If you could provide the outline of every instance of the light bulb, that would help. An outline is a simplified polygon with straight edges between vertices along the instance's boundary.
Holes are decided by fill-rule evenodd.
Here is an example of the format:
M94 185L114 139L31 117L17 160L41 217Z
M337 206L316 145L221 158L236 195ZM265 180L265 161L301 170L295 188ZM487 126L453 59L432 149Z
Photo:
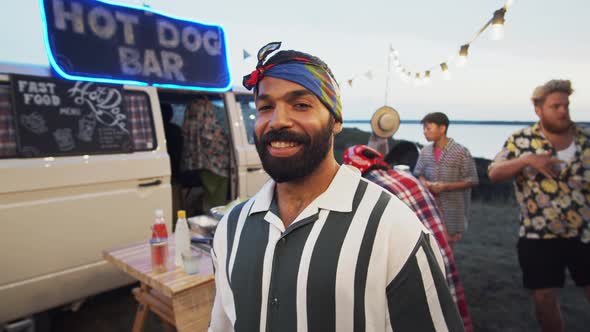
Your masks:
M462 45L459 52L459 56L457 62L457 66L462 66L466 64L467 60L469 45L470 44L464 44L466 45Z
M505 8L501 8L501 9L496 10L493 15L491 29L490 34L491 32L490 37L492 40L499 40L503 38L504 32L504 26L506 9Z
M443 78L446 80L450 80L451 77L449 69L447 64L445 63L441 63L440 65L442 73L443 73Z
M422 81L421 82L420 74L418 73L415 74L414 83L413 81L414 85L414 86L418 86L421 85Z
M423 79L424 84L427 85L430 83L430 72L429 70L425 72Z
M503 39L504 35L504 25L502 24L495 24L491 26L490 35L490 39L495 41Z

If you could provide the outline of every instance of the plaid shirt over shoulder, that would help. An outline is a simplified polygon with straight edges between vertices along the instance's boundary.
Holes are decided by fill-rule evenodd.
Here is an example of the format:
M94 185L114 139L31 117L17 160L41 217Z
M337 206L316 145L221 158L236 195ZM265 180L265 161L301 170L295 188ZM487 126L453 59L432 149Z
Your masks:
M576 126L574 139L576 151L573 160L565 164L555 179L548 178L531 167L526 167L516 175L514 181L516 198L520 206L520 222L519 237L533 239L577 238L584 243L590 243L590 134L588 129ZM556 157L556 152L541 130L538 122L532 126L519 130L510 136L489 167L499 162L518 158L528 154L539 154L550 153Z
M472 331L472 324L468 310L461 281L460 281L451 249L446 239L444 226L434 198L425 186L421 184L419 180L414 177L410 174L393 170L383 170L377 169L365 173L363 177L372 182L373 182L386 189L396 196L412 209L424 226L434 235L437 242L439 244L445 265L447 281L449 288L461 315L466 331Z

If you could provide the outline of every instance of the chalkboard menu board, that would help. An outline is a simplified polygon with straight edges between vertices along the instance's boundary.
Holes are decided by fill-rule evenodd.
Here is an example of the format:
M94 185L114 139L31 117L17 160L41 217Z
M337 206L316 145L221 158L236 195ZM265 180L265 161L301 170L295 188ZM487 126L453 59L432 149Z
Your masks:
M102 84L90 82L60 80L49 78L18 75L10 75L13 94L13 105L17 131L19 154L24 157L42 157L64 155L100 154L132 151L132 146L129 118L125 106L122 86Z

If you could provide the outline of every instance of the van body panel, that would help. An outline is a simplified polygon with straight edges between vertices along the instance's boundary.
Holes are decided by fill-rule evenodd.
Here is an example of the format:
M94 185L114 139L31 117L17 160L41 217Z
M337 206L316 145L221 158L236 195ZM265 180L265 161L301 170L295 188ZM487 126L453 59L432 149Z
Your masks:
M102 250L149 239L155 209L163 208L170 235L173 218L170 159L168 154L158 92L156 88L143 86L124 86L124 90L146 93L149 99L155 142L153 150L129 153L56 156L41 158L27 158L13 157L0 159L0 224L3 238L0 249L4 254L0 256L0 323L21 318L133 282L131 278L102 259ZM241 107L234 92L225 92L223 97L231 137L230 142L233 161L230 181L237 183L228 197L245 199L255 194L269 178L263 170L255 147L247 131L253 122L246 123ZM0 74L0 84L10 80L9 74ZM248 94L237 93L243 101L252 97ZM12 72L32 75L36 73L17 70ZM177 90L179 94L195 94L195 92ZM0 65L0 72L11 72ZM253 120L250 108L249 120Z
M56 300L60 301L58 305L67 304L104 291L130 284L137 281L120 271L116 269L108 262L101 260L101 261L80 266L78 268L47 275L27 281L22 285L10 285L0 286L0 302L2 306L0 312L0 324L6 322L56 307Z
M0 265L6 267L0 277L0 287L12 283L19 282L42 275L76 267L89 262L96 262L102 259L102 250L150 238L150 226L153 222L153 209L146 209L146 206L168 206L166 199L170 197L170 185L166 183L158 186L138 187L137 181L121 181L61 188L49 188L43 191L12 193L8 203L0 195L0 219L14 221L3 227L3 246L10 248L19 248L6 255L0 256Z
M169 158L166 150L165 137L156 89L147 87L124 87L125 90L145 91L149 98L156 146L154 150L129 153L62 156L39 158L18 158L0 159L0 219L3 239L0 250L6 254L0 255L0 264L3 268L0 274L0 323L68 303L84 297L124 285L133 281L102 259L102 251L108 248L149 239L154 218L154 209L164 208L168 229L171 230L172 205Z
M262 168L261 162L254 144L249 143L247 130L243 113L240 105L235 99L235 93L226 93L226 106L228 109L231 130L234 137L234 149L237 157L239 185L238 195L242 198L247 198L252 196L258 192L258 191L269 178L267 174Z
M52 158L18 159L5 159L0 164L0 183L4 184L0 188L0 203L4 200L2 194L14 193L84 185L90 185L108 182L115 182L128 180L131 173L137 180L170 176L168 154L160 149L148 152L139 152L131 154L111 155L95 155ZM22 173L26 172L27 176L23 178ZM163 169L167 169L166 173Z

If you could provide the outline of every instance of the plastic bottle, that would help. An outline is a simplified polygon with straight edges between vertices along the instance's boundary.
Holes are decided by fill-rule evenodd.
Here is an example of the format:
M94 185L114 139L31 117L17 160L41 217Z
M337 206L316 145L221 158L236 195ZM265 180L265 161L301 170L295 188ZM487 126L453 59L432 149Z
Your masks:
M164 214L162 209L155 209L155 221L152 227L152 238L150 239L151 255L152 270L155 272L165 272L168 260L168 237L164 218Z
M176 223L174 236L175 242L175 265L183 268L182 252L190 252L190 237L188 225L186 217L186 213L184 210L180 210L176 213L178 218Z

